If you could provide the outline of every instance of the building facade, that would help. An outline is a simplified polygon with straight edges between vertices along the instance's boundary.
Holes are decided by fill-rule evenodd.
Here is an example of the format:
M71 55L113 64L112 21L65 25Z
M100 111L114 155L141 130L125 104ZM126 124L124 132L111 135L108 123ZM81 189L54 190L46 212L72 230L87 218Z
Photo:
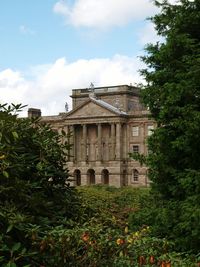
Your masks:
M105 184L112 185L118 187L129 185L136 186L149 186L149 181L147 175L147 168L136 161L130 158L129 153L136 152L146 154L148 153L146 143L148 135L150 135L155 125L154 121L148 118L149 112L140 104L139 97L139 89L133 86L121 85L120 86L100 87L96 88L92 87L83 89L72 89L72 110L69 112L61 113L57 116L43 116L41 120L51 124L53 128L59 131L64 131L71 134L69 140L72 145L67 165L70 172L74 177L74 185ZM31 110L35 113L34 109L29 109L29 116L31 116Z

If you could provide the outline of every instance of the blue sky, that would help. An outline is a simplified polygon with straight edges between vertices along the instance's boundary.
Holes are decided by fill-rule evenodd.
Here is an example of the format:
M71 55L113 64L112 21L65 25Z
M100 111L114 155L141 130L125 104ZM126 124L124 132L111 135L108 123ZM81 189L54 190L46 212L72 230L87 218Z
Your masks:
M1 36L0 49L0 103L10 102L26 104L30 107L41 108L43 115L57 114L63 111L66 100L71 107L69 96L72 88L87 88L92 81L95 86L104 86L120 84L140 83L141 79L138 73L138 69L144 67L138 57L143 53L144 45L148 42L154 42L158 39L150 22L145 18L154 14L156 10L151 1L146 0L35 0L0 0L0 32Z

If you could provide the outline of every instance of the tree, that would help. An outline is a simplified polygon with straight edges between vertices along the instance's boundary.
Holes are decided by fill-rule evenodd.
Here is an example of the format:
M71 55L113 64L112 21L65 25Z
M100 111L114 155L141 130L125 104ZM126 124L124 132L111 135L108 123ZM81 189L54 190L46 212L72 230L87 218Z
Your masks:
M65 133L59 134L51 129L49 125L44 124L38 119L21 119L17 117L17 113L23 107L20 105L12 105L9 106L5 105L0 105L0 212L0 249L1 253L0 262L11 264L6 266L16 266L15 263L22 267L25 264L33 264L30 266L39 266L42 262L42 256L37 258L37 249L32 244L37 236L38 244L41 238L48 233L48 231L57 226L64 227L68 221L77 216L78 210L78 199L75 191L67 185L68 173L66 166L66 153L68 153L70 145L65 140L67 140Z
M159 213L157 217L158 231L165 227L164 233L172 238L177 237L177 247L183 250L190 249L198 251L200 244L199 236L200 234L200 229L198 221L200 220L200 140L199 136L200 128L200 32L199 28L200 24L200 0L182 0L178 3L173 5L169 4L168 1L155 1L155 3L160 9L160 13L156 15L151 19L155 25L158 35L162 36L164 41L160 43L147 45L146 50L146 55L142 58L148 67L141 71L147 82L142 91L142 97L143 101L148 107L152 116L158 124L152 136L148 140L148 144L150 152L147 158L147 163L149 167L149 174L155 196L159 196L162 201L162 208L158 211L166 214L162 217Z

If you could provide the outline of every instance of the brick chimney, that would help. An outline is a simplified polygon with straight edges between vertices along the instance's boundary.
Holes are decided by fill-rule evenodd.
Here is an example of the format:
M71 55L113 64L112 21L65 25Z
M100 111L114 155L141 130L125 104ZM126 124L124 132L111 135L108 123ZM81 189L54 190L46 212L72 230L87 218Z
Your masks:
M41 117L41 110L39 109L33 108L29 108L28 111L28 118L32 118L35 117L33 118L40 117Z

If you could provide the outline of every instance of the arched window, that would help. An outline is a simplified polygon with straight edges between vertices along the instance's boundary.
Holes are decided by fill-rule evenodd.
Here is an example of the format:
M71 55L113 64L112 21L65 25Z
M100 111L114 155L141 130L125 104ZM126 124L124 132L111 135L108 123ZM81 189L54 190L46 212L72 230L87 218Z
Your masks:
M82 185L81 184L81 174L80 170L76 169L74 172L75 185L78 186Z
M107 185L109 185L109 171L107 169L103 169L101 173L101 183Z
M139 174L138 170L134 169L133 168L132 175L132 180L133 182L137 182L139 179Z
M95 171L93 169L89 169L87 172L87 184L90 185L94 185L95 183Z

